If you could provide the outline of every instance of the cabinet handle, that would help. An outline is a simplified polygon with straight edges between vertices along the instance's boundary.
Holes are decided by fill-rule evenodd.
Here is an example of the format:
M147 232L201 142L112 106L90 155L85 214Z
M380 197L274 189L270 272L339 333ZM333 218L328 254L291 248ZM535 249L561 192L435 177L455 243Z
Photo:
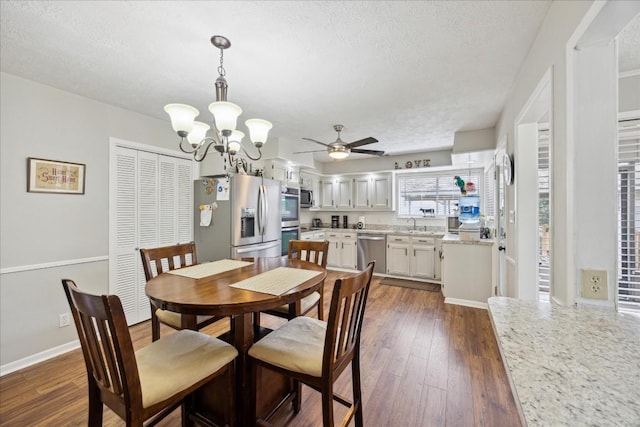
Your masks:
M409 255L408 254L408 250L409 249L405 248L405 256Z
M344 244L342 241L341 246L341 248L344 249Z
M413 255L415 258L416 254L416 249L414 249L414 252L413 250L414 253Z

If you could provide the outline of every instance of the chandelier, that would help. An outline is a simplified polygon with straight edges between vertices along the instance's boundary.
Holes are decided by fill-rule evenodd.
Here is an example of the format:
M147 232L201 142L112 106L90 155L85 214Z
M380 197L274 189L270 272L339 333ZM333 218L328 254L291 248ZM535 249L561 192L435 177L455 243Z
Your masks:
M214 35L211 39L211 43L220 50L220 64L218 68L218 77L215 82L216 92L216 102L211 103L208 108L214 117L213 123L213 136L207 136L207 132L211 129L210 125L194 120L200 114L197 109L191 106L183 104L168 104L164 108L171 118L172 126L180 138L179 148L184 152L194 155L194 160L201 162L206 156L212 146L222 157L226 153L231 165L235 164L234 157L241 149L250 160L259 160L262 156L260 148L266 143L269 131L273 127L270 122L260 119L249 119L245 123L249 131L251 141L258 151L258 157L253 157L242 147L241 142L245 135L242 131L236 130L237 120L243 110L237 105L227 101L227 90L228 86L225 78L226 72L223 66L223 51L231 46L230 42L225 36Z

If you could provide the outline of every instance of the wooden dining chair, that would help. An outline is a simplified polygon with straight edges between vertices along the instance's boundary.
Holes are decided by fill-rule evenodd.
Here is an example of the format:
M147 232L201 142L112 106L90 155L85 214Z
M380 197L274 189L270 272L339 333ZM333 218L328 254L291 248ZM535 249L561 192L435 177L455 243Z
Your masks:
M164 272L197 264L197 256L195 242L193 242L147 249L140 249L140 253L145 276L147 282L156 276ZM177 330L186 329L199 330L215 322L224 318L216 316L185 315L167 310L163 310L156 307L151 302L151 314L152 340L155 341L160 338L160 323L167 325Z
M293 399L293 411L299 413L301 400L301 382L322 393L323 427L334 427L333 399L350 408L342 422L342 426L347 425L354 416L356 427L363 427L362 397L360 378L360 337L367 298L373 272L375 261L371 261L363 272L337 279L333 291L328 320L327 322L304 316L293 319L261 339L250 348L248 354L252 369L252 393L256 392L257 367L273 370L293 379L294 383L293 391L289 398ZM333 393L333 384L348 365L351 364L353 397L352 403L346 398ZM288 399L286 399L259 423L268 424L268 420ZM252 420L256 419L255 406L252 410Z
M72 280L63 278L62 283L76 326L87 370L89 406L88 426L101 426L103 416L103 404L108 406L130 426L142 426L147 419L152 426L180 406L182 410L182 426L193 425L193 418L205 422L195 409L193 393L214 380L226 382L224 393L233 397L234 389L233 362L238 353L234 347L214 337L191 330L182 330L168 335L135 352L120 299L115 295L94 295L80 291ZM235 423L233 398L228 398L228 413L224 422L232 425Z
M306 314L316 307L318 311L318 319L324 320L324 300L323 296L324 290L324 281L319 290L291 304L281 306L271 310L265 310L263 313L280 317L290 319ZM298 259L314 263L326 269L329 241L320 241L290 240L288 248L288 259ZM254 323L259 324L259 320Z

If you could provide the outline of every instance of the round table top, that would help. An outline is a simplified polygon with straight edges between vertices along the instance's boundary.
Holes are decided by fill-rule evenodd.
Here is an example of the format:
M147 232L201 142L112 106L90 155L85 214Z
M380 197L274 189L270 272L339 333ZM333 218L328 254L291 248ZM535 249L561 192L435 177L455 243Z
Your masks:
M274 258L245 258L244 261L254 261L250 265L198 279L167 273L161 274L147 282L145 292L155 306L161 309L187 314L225 316L266 310L275 308L284 304L290 304L310 294L318 289L326 277L327 271L323 267L304 261L289 259L285 256ZM297 268L322 272L320 274L287 291L281 295L274 295L230 287L229 285L275 269L279 267Z

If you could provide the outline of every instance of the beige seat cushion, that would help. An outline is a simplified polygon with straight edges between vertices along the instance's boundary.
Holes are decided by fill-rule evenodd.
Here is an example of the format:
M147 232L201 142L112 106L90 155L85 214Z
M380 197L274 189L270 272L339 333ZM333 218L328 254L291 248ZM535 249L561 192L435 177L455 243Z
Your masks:
M170 325L176 328L181 328L181 314L172 311L157 309L156 314L157 318L163 323ZM197 316L197 320L196 320L198 324L211 318L213 316Z
M301 304L301 313L305 313L318 303L320 296L319 292L313 292L313 293L305 297L300 300ZM289 313L289 309L288 305L283 305L273 310L275 311L285 313Z
M322 362L327 323L317 319L301 316L291 320L261 339L250 348L248 354L252 357L282 368L318 377L322 375Z
M239 354L234 347L216 338L191 330L181 330L164 337L139 350L135 354L138 367L142 392L143 407L148 407L164 400L212 374L233 360Z

